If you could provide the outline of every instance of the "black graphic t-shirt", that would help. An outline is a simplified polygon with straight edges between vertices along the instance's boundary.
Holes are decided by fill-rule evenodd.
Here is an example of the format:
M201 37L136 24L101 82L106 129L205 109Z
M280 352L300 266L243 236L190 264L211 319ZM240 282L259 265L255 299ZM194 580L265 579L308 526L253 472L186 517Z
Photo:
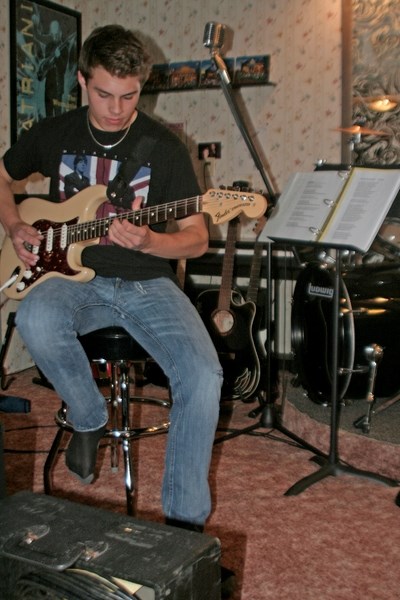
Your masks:
M49 199L54 202L64 203L77 193L90 193L89 187L98 184L105 186L114 179L121 164L129 158L139 141L144 135L156 140L131 182L132 198L140 196L143 200L142 207L154 206L199 195L200 191L187 148L169 129L140 111L124 141L107 150L95 143L89 133L87 125L87 107L82 107L52 119L46 119L33 126L4 156L4 164L10 176L17 181L37 172L50 179ZM137 251L122 248L109 242L107 238L102 238L99 244L86 246L82 254L83 264L95 270L98 275L134 280L149 279L161 276L173 277L170 261ZM83 221L107 218L127 209L118 209L106 199L104 190L105 201L94 215L81 217L81 211L78 215ZM111 133L94 130L95 137L103 144L114 144L121 136L121 132ZM165 231L166 223L160 223L150 226L157 231ZM60 223L65 217L61 216L64 207L60 206ZM46 218L45 214L37 218Z

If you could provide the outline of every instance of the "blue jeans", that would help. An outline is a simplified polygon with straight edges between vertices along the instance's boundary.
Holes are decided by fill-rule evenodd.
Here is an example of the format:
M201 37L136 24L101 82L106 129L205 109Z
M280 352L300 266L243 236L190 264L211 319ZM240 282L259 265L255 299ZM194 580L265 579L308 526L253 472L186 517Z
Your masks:
M76 431L96 430L107 422L108 414L104 397L94 381L90 364L77 336L108 326L122 326L143 346L164 371L169 380L173 404L171 410L162 493L162 502L165 515L170 518L203 524L211 510L211 503L208 476L213 444L219 413L219 404L223 374L215 348L197 311L189 299L175 283L167 278L161 278L136 282L97 277L85 284L55 276L33 288L20 304L16 316L17 327L35 363L53 385L59 395L68 407L68 418Z

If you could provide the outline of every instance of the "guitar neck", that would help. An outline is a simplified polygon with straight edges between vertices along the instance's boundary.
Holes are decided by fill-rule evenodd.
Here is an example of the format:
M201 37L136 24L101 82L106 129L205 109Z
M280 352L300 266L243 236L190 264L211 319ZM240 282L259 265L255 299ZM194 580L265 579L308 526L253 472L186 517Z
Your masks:
M252 301L257 304L257 300L260 282L262 259L262 255L264 246L263 242L256 242L254 246L254 252L252 260L248 288L246 298L248 301Z
M164 222L170 219L178 219L198 213L202 211L202 196L196 196L191 198L167 203L155 206L127 212L110 217L89 221L68 226L64 224L60 229L62 238L63 234L63 228L68 227L66 236L68 244L97 238L106 236L113 220L117 218L121 220L128 220L129 222L138 226L155 224Z
M231 301L233 280L233 276L235 252L237 232L238 220L235 218L228 223L228 228L225 246L222 270L220 290L219 294L218 309L221 310L229 310Z

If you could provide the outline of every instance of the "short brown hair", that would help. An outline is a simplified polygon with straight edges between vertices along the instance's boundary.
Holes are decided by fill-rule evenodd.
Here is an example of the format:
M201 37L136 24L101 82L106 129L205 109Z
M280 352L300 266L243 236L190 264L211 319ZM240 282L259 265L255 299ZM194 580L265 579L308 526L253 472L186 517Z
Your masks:
M78 68L85 80L90 79L92 69L98 66L102 67L108 72L114 76L120 77L133 76L138 76L143 85L148 78L151 68L151 62L150 57L141 42L131 30L128 30L119 25L107 25L105 26L96 28L88 37L85 41L82 47L79 59Z

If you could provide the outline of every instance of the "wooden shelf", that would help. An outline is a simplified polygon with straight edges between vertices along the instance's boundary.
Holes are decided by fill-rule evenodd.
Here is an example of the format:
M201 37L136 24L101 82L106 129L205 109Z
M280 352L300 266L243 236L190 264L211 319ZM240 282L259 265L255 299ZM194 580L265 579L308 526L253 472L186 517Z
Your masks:
M166 89L148 90L145 86L140 94L146 94L146 95L162 93L188 92L197 91L208 91L217 89L221 90L221 86L206 86L202 87L198 86L194 87L170 88ZM262 82L260 83L236 84L232 84L232 89L238 89L244 87L250 88L253 87L267 87L265 86L273 87L277 84L270 82Z

